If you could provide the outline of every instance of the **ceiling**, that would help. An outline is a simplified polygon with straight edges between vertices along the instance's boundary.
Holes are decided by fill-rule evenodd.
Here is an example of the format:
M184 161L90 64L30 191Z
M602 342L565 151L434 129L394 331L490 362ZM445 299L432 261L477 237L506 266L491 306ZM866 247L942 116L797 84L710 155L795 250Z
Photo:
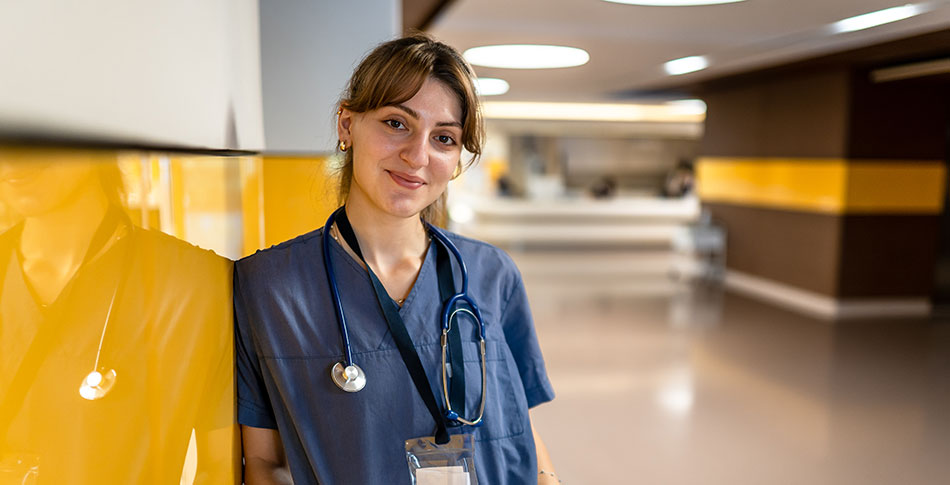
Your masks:
M649 7L625 5L596 0L457 0L441 4L441 10L427 25L427 31L461 50L482 45L517 43L566 45L586 49L592 58L583 66L559 69L523 70L475 67L479 76L504 78L511 84L510 92L492 99L502 101L634 102L647 100L643 92L669 90L706 81L944 29L950 29L950 0L936 0L925 2L929 11L912 18L857 32L832 34L827 25L844 18L904 4L898 0L750 0L741 3L712 6L676 7ZM674 77L666 75L661 65L666 61L691 55L704 55L710 58L710 67L703 71Z

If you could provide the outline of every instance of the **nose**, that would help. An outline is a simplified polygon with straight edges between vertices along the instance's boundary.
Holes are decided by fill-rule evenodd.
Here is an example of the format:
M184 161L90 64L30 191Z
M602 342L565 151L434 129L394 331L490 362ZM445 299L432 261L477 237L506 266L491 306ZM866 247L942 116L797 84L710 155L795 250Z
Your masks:
M416 133L406 139L406 144L402 147L401 158L413 169L418 169L427 166L429 161L429 150L428 135L424 133Z

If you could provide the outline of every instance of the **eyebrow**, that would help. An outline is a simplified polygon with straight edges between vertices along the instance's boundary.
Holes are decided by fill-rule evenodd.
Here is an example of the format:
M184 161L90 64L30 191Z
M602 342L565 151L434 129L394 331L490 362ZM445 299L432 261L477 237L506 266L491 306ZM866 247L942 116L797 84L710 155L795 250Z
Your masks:
M402 104L397 104L393 106L406 112L409 116L417 120L420 118L420 115L414 110ZM455 121L449 122L440 122L436 123L436 126L451 126L455 127L462 128L462 123Z

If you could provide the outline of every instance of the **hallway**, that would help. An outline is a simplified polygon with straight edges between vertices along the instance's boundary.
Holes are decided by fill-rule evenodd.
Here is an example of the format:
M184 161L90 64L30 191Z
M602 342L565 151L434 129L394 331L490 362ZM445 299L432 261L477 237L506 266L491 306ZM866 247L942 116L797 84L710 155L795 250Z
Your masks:
M950 471L950 379L950 322L882 321L833 324L804 317L723 291L717 286L673 284L661 276L617 276L617 285L598 277L553 277L534 269L546 256L513 254L522 267L550 377L558 394L556 400L532 411L536 427L546 441L564 484L930 484L945 483ZM583 291L596 285L621 288L615 292ZM560 258L551 258L548 265L558 264Z

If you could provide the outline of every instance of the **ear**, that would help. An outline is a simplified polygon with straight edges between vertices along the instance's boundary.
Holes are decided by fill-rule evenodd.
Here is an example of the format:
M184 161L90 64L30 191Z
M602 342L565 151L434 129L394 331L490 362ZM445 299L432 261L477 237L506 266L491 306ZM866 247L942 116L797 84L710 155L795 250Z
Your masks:
M352 126L354 113L347 109L341 107L338 112L337 128L338 134L338 139L345 142L347 146L351 146L352 142L351 127Z

